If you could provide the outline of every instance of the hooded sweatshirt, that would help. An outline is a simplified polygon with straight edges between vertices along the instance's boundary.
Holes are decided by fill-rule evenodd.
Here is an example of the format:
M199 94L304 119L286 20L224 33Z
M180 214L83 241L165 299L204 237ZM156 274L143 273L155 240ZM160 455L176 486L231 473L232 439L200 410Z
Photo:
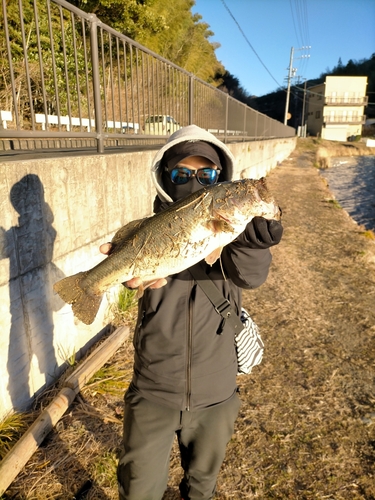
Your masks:
M138 318L133 340L135 352L132 388L151 401L179 410L197 410L223 402L230 398L236 390L237 360L233 330L226 324L221 334L218 333L222 318L187 269L180 273L167 277L167 284L158 290L146 289L138 304ZM203 265L208 276L239 314L241 307L242 288L251 289L260 286L266 279L271 261L270 250L249 248L246 236L243 232L237 239L223 249L220 261L209 267L204 261L196 266ZM170 187L164 174L168 161L173 165L173 155L168 155L170 149L180 144L183 151L185 143L193 144L202 141L213 146L219 158L220 181L232 180L234 158L229 149L212 134L194 125L176 131L155 157L151 167L151 174L157 193L155 208L160 210L175 201L170 194ZM198 188L191 179L188 184L192 192ZM195 149L188 148L189 154ZM179 157L176 161L184 159Z

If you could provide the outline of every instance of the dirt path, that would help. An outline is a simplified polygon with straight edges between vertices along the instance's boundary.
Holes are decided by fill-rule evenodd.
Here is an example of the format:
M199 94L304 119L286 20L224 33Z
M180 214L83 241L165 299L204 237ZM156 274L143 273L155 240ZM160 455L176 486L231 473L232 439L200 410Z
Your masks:
M220 481L219 498L304 499L375 499L375 387L374 383L375 339L375 241L365 237L362 230L332 200L332 196L317 169L313 167L314 155L297 149L290 158L270 174L268 184L283 209L284 236L281 244L272 251L274 258L269 278L263 286L252 292L245 292L245 302L261 329L266 346L264 363L241 381L243 408Z
M251 375L239 377L243 405L218 483L217 499L370 500L375 500L375 364L375 241L365 237L362 230L338 207L314 164L314 153L306 143L269 175L268 184L283 209L284 236L281 244L272 250L274 258L268 280L261 288L244 293L245 304L259 325L266 345L264 361ZM118 499L115 474L117 453L121 437L122 396L129 379L131 364L131 347L125 346L115 355L103 376L105 384L118 380L116 391L110 392L108 385L101 389L97 382L81 395L10 489L7 498L22 499L71 499L79 487L90 477L95 481L85 498L89 500ZM163 500L179 500L177 488L181 475L177 454L173 453L169 487Z

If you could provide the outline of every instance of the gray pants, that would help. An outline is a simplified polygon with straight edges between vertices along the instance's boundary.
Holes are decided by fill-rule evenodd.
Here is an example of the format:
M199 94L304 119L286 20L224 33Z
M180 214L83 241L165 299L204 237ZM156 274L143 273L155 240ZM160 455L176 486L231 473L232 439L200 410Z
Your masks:
M240 401L236 393L226 402L197 411L178 411L154 403L141 397L130 388L125 396L124 433L123 443L124 447L118 466L118 475L120 500L161 500L167 485L170 455L175 435L177 435L181 457L181 464L185 474L180 485L181 496L186 500L208 500L212 498L215 490L217 476L225 456L226 446L233 433L235 420L239 412Z

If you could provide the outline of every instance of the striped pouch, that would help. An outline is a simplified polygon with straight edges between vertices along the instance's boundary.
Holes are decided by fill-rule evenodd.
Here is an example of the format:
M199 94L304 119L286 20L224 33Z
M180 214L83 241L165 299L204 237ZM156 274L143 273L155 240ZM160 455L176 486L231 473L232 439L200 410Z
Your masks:
M251 371L253 366L260 364L262 360L264 349L264 344L259 333L259 329L246 310L242 308L241 313L241 321L244 327L242 331L239 334L235 335L235 341L237 353L238 365L238 374L249 374Z

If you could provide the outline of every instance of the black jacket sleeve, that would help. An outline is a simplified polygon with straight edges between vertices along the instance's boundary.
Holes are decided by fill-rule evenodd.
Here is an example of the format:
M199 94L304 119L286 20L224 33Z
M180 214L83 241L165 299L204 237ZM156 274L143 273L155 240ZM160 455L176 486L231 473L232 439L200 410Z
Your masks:
M268 274L272 258L271 253L269 249L258 249L250 248L250 243L246 236L246 232L242 232L235 241L223 248L221 257L224 269L234 284L241 288L248 289L257 288L265 282Z

